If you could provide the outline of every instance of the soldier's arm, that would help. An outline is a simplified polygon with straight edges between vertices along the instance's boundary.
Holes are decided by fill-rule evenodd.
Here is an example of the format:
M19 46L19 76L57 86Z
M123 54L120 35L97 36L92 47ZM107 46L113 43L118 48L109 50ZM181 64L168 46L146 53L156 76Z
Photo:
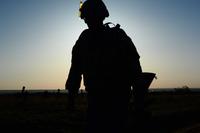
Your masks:
M128 37L127 40L129 43L128 42L129 46L129 54L131 55L129 55L131 62L132 74L134 75L133 77L132 86L134 89L140 89L137 85L138 80L139 80L142 73L142 68L140 62L140 56L135 46L130 37ZM137 90L133 90L135 91Z
M130 65L131 63L131 67L133 71L133 73L135 76L136 77L140 76L140 75L142 72L142 68L140 64L140 56L131 38L121 29L121 34L123 37L123 41L127 43L123 43L126 45L127 51L127 53L130 61L131 61Z
M68 78L65 85L65 89L69 91L69 93L75 94L76 92L77 94L80 87L82 71L82 63L83 65L82 61L83 61L81 56L81 51L83 50L82 47L82 43L84 42L82 42L86 37L89 31L88 29L87 29L83 31L79 37L79 38L76 42L76 43L73 48L72 51L71 67L69 73Z
M142 68L140 62L140 55L139 55L135 46L131 40L130 38L130 44L131 42L130 49L130 54L132 55L130 55L132 59L132 66L134 67L132 67L134 71L135 75L135 77L139 77L142 72Z
M65 89L68 90L69 102L70 106L74 106L74 100L75 96L78 94L78 91L80 87L82 71L81 65L80 52L78 46L78 40L73 48L72 53L71 67L69 73L68 78L65 85Z

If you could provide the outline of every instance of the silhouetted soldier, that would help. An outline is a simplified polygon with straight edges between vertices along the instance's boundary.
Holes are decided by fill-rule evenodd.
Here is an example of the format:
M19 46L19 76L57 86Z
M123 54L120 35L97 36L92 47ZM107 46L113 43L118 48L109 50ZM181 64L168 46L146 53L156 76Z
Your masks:
M107 25L103 24L104 19L109 16L109 12L104 4L101 0L88 0L84 2L80 9L80 16L85 22L88 26L88 29L84 30L81 34L79 38L73 48L72 53L72 58L70 71L68 77L66 84L66 88L69 92L69 96L70 106L74 107L74 99L77 94L80 87L81 80L83 74L84 84L88 93L88 132L93 133L107 132L112 133L118 133L126 132L128 109L130 97L131 86L133 85L134 81L142 72L139 60L140 57L133 43L123 30L118 26L111 28Z

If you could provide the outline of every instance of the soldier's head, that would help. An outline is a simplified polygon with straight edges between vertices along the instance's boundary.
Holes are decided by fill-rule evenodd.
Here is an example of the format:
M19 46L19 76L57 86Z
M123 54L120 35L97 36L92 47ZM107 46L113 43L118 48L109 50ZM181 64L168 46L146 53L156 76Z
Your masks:
M95 28L103 24L103 20L110 15L109 14L109 13L105 5L102 0L88 0L84 2L82 6L81 6L79 10L80 10L80 16L82 20L83 18L86 24L87 24L89 28Z

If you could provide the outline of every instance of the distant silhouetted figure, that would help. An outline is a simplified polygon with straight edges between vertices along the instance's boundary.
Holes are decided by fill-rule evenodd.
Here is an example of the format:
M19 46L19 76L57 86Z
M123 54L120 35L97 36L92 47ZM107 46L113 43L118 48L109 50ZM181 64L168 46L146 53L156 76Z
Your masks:
M25 92L25 88L27 87L23 86L21 92L23 95Z
M57 94L60 94L60 89L57 89Z
M132 41L120 27L119 24L111 29L108 24L103 24L104 19L110 15L107 9L102 0L88 0L83 3L80 9L80 16L85 22L88 26L88 29L84 30L81 34L79 38L73 48L72 53L71 67L66 84L66 88L69 93L69 98L70 106L73 107L74 105L74 99L77 94L80 87L81 80L83 74L84 83L86 90L88 93L88 128L87 132L92 133L126 133L128 117L128 110L130 98L130 93L132 85L133 87L134 80L138 78L142 71L139 60L140 57Z

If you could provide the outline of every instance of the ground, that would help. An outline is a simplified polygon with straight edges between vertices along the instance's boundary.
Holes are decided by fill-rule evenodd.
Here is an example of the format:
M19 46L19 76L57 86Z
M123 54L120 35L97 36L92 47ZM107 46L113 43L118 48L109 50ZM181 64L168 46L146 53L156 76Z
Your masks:
M74 111L70 111L68 107L67 94L45 93L39 94L28 94L24 95L18 94L0 95L0 128L2 133L16 132L41 133L39 132L58 133L83 133L86 126L86 116L87 102L85 94L78 96L76 108ZM146 111L150 114L146 121L146 125L145 130L157 133L200 133L200 94L198 93L149 93L146 101L147 105ZM136 130L134 123L134 108L130 108L130 123L132 131ZM132 107L132 104L129 105Z

